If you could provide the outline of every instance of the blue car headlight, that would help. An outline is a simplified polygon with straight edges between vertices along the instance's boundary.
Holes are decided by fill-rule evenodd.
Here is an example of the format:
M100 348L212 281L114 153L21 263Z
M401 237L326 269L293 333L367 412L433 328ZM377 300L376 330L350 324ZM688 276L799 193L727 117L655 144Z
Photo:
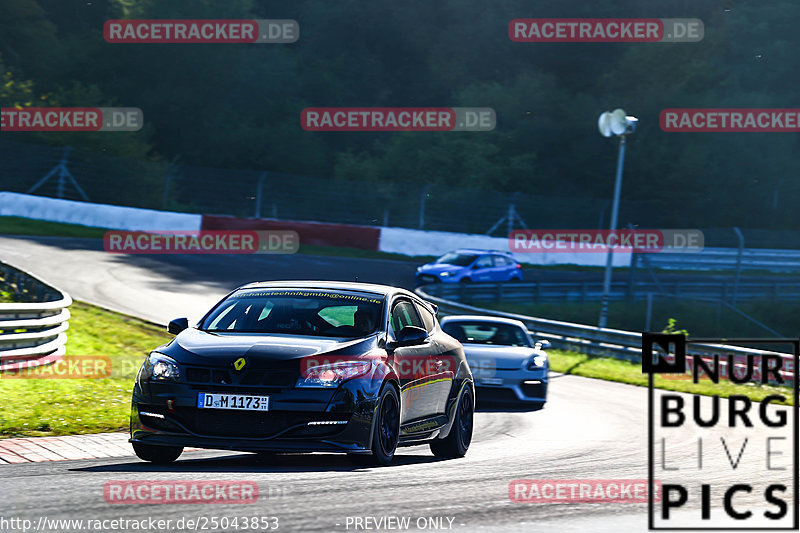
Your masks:
M367 361L346 361L309 367L303 371L301 376L296 383L296 387L307 387L324 388L337 387L343 382L350 379L361 376L369 372L372 366L371 362Z
M165 355L153 351L140 368L136 381L144 381L148 380L161 381L179 381L181 376L179 364L173 359Z

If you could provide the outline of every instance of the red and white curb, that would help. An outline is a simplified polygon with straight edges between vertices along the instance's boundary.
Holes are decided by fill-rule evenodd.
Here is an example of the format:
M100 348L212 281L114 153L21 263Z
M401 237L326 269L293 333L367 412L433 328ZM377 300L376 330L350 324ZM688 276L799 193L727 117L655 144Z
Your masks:
M0 465L7 464L52 461L87 459L130 456L134 455L132 447L127 441L129 437L127 433L100 433L102 434L22 438L0 439Z

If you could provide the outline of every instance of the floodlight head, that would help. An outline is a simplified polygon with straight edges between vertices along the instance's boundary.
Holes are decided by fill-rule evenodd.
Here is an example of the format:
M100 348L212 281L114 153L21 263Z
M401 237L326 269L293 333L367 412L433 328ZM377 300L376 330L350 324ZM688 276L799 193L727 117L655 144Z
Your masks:
M610 123L611 114L607 111L600 115L598 122L598 128L601 134L605 137L610 137L612 134Z
M610 124L612 132L616 135L624 135L627 128L626 114L624 110L618 108L611 113Z
M612 112L607 111L601 114L598 120L598 128L601 134L605 137L609 137L613 134L619 136L631 134L635 131L638 120L635 116L626 115L624 110L617 109Z

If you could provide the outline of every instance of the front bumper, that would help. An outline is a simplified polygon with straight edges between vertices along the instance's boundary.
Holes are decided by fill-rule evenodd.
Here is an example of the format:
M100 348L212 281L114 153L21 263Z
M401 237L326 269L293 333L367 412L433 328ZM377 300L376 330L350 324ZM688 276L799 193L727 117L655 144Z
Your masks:
M135 384L132 401L130 425L131 441L150 444L244 451L283 451L310 452L314 451L366 453L370 450L373 419L380 386L370 379L357 379L345 383L336 389L254 389L238 387L217 387L178 383L148 382ZM270 411L244 411L197 408L197 400L199 392L211 392L270 396Z
M549 380L548 376L549 370L545 368L531 371L518 369L512 370L492 370L491 375L475 376L476 400L482 402L544 404L547 400L547 389Z

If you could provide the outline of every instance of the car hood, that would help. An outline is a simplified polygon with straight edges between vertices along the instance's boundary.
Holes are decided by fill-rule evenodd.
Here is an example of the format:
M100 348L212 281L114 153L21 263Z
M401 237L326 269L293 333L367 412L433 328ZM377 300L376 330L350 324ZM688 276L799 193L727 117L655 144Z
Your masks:
M359 356L374 348L377 343L377 334L357 339L346 339L326 337L311 337L283 335L271 335L248 333L212 333L190 328L180 333L169 343L155 350L183 363L209 366L220 365L227 366L230 362L241 357L246 357L249 368L268 367L285 362L318 355L347 356Z
M535 354L542 354L546 352L529 347L498 346L469 344L463 344L464 351L470 367L493 367L499 369L509 370L522 368L530 359Z
M454 272L462 270L466 267L443 263L430 263L422 266L418 270L423 273L438 274L444 272Z

